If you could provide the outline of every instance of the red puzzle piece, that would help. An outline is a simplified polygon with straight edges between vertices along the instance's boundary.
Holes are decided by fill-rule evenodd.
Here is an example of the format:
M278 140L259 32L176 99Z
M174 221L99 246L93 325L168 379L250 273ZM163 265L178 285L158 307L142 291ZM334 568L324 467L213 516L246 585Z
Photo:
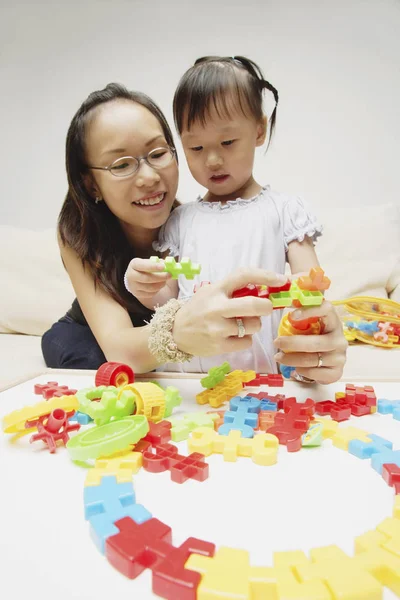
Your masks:
M45 384L34 384L34 393L42 396L47 400L53 397L61 397L65 395L72 395L76 394L77 390L75 389L70 389L67 385L61 386L58 385L58 382L52 381Z
M277 413L275 417L275 422L273 426L268 429L268 433L275 435L278 439L280 443L286 445L289 452L294 452L300 450L302 445L302 434L308 430L311 420L315 410L315 402L309 398L303 403L297 403L296 398L289 398L285 400L284 409L285 413Z
M149 422L149 431L143 440L148 441L153 446L166 443L171 440L171 430L172 424L168 421L164 420L157 423Z
M192 538L187 539L178 549L172 546L171 528L157 519L153 518L139 525L128 516L114 523L121 532L106 539L105 554L111 564L124 575L132 579L136 578L144 569L149 568L153 570L153 589L155 593L171 600L195 600L197 588L201 580L201 574L184 568L184 566L191 553L197 553L207 556L213 556L216 548L213 544Z
M382 470L382 476L385 481L389 486L394 487L395 491L395 494L400 494L400 467L395 464L384 464Z
M189 538L178 548L173 548L166 558L162 562L157 565L153 571L153 592L158 595L169 600L196 600L196 594L197 588L201 580L201 574L183 567L191 554L194 553L210 557L214 556L215 550L215 545L195 538Z
M336 402L329 400L320 402L316 402L315 411L318 415L330 415L333 420L340 422L344 421L349 419L351 415L351 409L350 405L346 404L341 405Z
M58 408L52 411L49 415L43 416L35 422L38 432L30 437L30 443L41 440L48 446L50 453L55 453L56 449L56 442L60 440L65 445L69 439L69 432L79 430L81 425L77 423L75 424L69 423L68 418L74 414L74 411L68 413L62 409ZM32 427L32 422L30 422L28 426Z
M209 466L205 461L204 455L196 452L192 453L188 456L183 456L178 454L178 448L172 444L167 443L159 445L153 447L153 449L147 450L143 453L143 468L154 473L170 470L171 476L171 480L178 483L182 483L190 478L199 481L204 481L209 476Z
M284 383L283 375L279 374L275 374L261 375L257 373L255 378L244 385L249 386L253 386L268 385L272 387L283 387Z

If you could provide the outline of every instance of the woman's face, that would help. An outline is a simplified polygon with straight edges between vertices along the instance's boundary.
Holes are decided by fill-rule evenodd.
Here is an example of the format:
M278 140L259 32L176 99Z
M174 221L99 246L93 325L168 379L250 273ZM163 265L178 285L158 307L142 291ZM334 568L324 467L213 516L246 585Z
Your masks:
M128 236L134 241L136 236L143 236L146 230L155 230L165 223L169 215L176 196L178 181L178 168L175 156L165 167L156 169L142 160L138 170L133 174L126 177L117 177L107 170L90 170L92 179L86 182L92 196L100 196L121 223ZM137 157L146 156L151 150L168 146L161 125L156 117L144 106L128 100L117 100L103 104L97 108L87 126L86 135L86 157L88 166L108 167L117 159L128 156Z

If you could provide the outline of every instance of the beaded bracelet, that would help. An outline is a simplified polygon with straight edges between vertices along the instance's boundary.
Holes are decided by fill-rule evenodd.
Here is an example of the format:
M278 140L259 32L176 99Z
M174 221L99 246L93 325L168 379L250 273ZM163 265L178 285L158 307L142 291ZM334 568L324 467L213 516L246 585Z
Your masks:
M186 362L192 359L193 355L180 350L173 338L172 331L177 311L182 307L185 302L172 298L165 305L156 308L153 316L150 322L150 335L148 341L148 347L151 354L162 364L169 362Z

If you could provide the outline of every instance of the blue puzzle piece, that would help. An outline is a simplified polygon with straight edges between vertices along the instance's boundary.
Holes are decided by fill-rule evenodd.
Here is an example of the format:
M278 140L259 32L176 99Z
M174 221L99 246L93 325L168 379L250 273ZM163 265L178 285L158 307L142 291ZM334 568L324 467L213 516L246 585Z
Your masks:
M375 333L379 331L379 326L377 321L370 322L366 321L362 321L358 323L358 330L359 330L367 334L372 336Z
M231 411L243 410L244 406L248 413L258 413L260 410L260 406L261 402L256 398L249 396L242 397L236 396L230 399L230 407Z
M384 451L373 455L371 461L371 467L375 470L380 474L382 474L382 468L384 464L394 464L400 467L400 450L394 451L388 449Z
M120 508L135 504L135 495L132 482L122 483L117 483L115 476L103 476L100 485L96 486L85 486L84 491L85 520L95 515L103 513L112 513L119 510Z
M249 438L254 437L254 428L257 426L258 420L257 412L259 411L260 401L251 397L242 398L238 396L231 399L230 403L231 411L226 411L224 415L224 424L219 427L218 432L221 435L228 435L231 430L237 430L241 431L242 437Z
M289 379L291 378L291 374L294 370L295 372L295 367L286 365L279 365L279 369L282 375L285 379Z
M395 400L379 399L378 402L377 411L382 414L392 414L396 420L400 420L400 400Z
M388 448L390 451L393 447L393 443L381 437L371 433L368 437L371 439L371 443L370 443L355 439L350 441L348 447L348 451L352 454L362 459L366 459L370 458L375 454L385 452Z
M100 552L104 554L105 550L105 544L108 537L119 533L119 529L116 527L115 522L125 517L131 517L136 523L140 524L152 518L152 514L141 504L134 504L129 506L123 507L121 506L118 510L96 515L90 518L89 520L91 527L90 532L92 539Z
M272 411L276 412L278 410L277 407L277 403L271 400L262 400L260 406L260 411Z
M88 415L79 411L76 411L69 419L69 421L73 422L77 421L78 423L82 425L86 425L93 421L93 419Z

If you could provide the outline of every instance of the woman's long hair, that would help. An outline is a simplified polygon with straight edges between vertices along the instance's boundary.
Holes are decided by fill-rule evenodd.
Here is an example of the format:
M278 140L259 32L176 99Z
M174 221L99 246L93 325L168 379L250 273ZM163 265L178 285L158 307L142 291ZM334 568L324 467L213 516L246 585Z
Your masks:
M145 107L156 117L160 124L167 143L171 148L175 148L171 130L161 110L148 96L140 92L130 91L122 85L110 82L104 89L91 93L78 110L71 121L66 140L66 168L68 180L68 191L58 219L58 230L62 242L73 249L81 259L84 267L89 269L94 278L95 284L100 286L105 290L118 302L128 310L137 310L137 301L125 288L123 281L124 274L129 262L133 258L135 250L127 239L118 219L109 209L104 201L96 204L86 189L83 177L88 173L85 154L85 143L87 124L93 110L102 104L119 99L129 100Z

